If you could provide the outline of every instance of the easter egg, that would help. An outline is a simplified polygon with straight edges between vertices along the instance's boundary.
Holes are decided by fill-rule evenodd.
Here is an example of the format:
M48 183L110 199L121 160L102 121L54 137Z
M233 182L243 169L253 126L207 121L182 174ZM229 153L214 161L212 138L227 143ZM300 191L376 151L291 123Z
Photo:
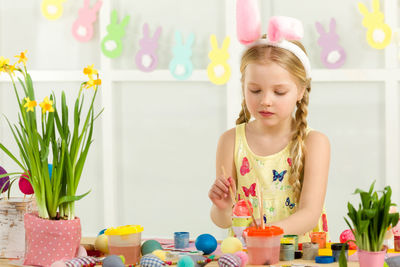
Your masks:
M95 248L100 251L104 253L108 253L108 237L104 234L97 236L97 237L95 241Z
M194 267L194 262L190 256L184 255L186 256L181 257L178 262L177 265L179 267Z
M225 239L224 239L222 243L221 244L221 249L222 253L226 254L228 253L232 254L238 251L242 251L243 248L242 243L238 238L234 237L229 237Z
M210 254L215 251L215 250L217 247L217 241L212 235L208 234L203 234L199 236L198 236L195 241L195 245L197 249L204 252L204 254Z
M2 193L8 190L10 183L9 179L10 180L9 176L7 176L0 178L0 194L1 193ZM0 175L6 174L7 172L4 168L0 166ZM3 189L2 191L1 189L2 187Z
M148 240L144 242L141 247L141 251L142 255L150 254L151 253L156 250L162 250L162 246L161 245L158 241L154 240Z
M103 260L103 267L125 267L123 261L120 256L115 255L111 255L107 257Z
M161 267L165 265L165 263L160 259L154 255L152 254L147 254L149 255L142 256L140 260L140 265L143 267Z
M104 234L107 229L107 228L103 229L98 233L98 236Z
M29 179L29 176L25 173L24 173L20 176L19 181L19 187L21 192L26 195L30 195L34 193L34 191L31 184L28 179Z
M156 250L155 250L151 253L161 259L163 261L167 260L166 259L166 252L162 250L158 249Z

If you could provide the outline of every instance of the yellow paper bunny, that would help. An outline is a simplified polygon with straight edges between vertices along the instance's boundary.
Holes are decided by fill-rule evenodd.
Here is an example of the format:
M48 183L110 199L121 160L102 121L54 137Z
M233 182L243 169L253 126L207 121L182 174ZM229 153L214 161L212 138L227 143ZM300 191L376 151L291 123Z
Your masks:
M63 12L63 8L62 3L66 1L67 0L43 0L41 6L41 10L44 17L49 20L55 20L59 18L62 14Z
M228 50L230 42L230 38L228 37L225 38L221 49L219 49L218 43L215 35L211 35L210 40L212 49L208 55L211 61L211 62L208 66L207 70L208 76L211 82L215 84L220 85L225 84L229 79L231 75L231 69L227 62L230 56Z
M359 2L358 5L359 10L364 16L362 23L368 30L367 33L367 40L370 46L377 49L382 49L386 47L390 42L392 33L391 29L388 25L384 23L384 14L380 10L380 4L379 0L373 0L373 6L372 8L373 12L369 12L366 6Z

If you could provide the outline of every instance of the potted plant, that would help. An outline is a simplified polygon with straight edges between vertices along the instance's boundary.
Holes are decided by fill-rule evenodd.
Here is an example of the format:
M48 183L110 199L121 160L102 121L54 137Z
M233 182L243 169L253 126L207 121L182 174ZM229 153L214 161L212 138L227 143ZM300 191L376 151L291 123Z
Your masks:
M11 65L8 60L0 56L0 71L8 74L12 82L18 106L18 121L15 125L7 121L18 148L18 153L13 153L0 141L0 149L14 161L22 170L13 174L25 174L33 189L38 211L37 214L25 214L24 222L25 226L26 246L24 265L49 265L57 260L74 258L79 247L81 235L81 227L79 218L75 216L75 202L88 194L91 190L81 195L76 195L77 190L87 155L92 142L94 121L100 113L95 116L94 109L94 102L101 82L97 71L91 66L84 68L83 72L88 76L89 80L81 83L71 115L67 104L65 92L61 92L61 100L58 104L54 92L38 104L32 80L27 70L26 65L26 51L17 56L18 62ZM84 95L90 94L88 107L85 107ZM18 80L21 88L17 90L16 75ZM84 89L95 89L92 94ZM52 168L48 169L51 162Z
M374 191L375 180L370 187L368 192L358 189L353 194L359 194L361 202L357 210L352 204L348 203L348 212L347 214L353 225L350 224L348 220L344 218L354 235L356 244L358 248L359 263L361 267L370 267L383 266L386 252L383 246L385 235L389 227L393 227L399 222L399 213L390 213L389 211L391 206L395 206L395 204L391 202L392 191L390 186L386 186L383 191ZM381 197L377 194L381 192Z

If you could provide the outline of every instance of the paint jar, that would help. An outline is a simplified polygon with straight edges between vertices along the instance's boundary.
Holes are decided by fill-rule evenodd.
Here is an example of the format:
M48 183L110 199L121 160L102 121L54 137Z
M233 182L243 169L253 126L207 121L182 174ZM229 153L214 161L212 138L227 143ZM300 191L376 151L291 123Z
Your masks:
M189 232L175 232L174 235L174 247L178 249L186 248L189 247Z
M139 264L140 256L141 234L143 227L139 225L127 225L114 228L110 228L105 231L105 234L108 238L109 255L123 255L125 258L125 264L128 265L132 264L135 265Z
M400 251L400 236L394 236L394 249L397 253L398 252Z
M294 245L292 244L286 243L282 243L280 246L280 261L290 261L294 260L295 256Z
M280 240L283 234L283 229L276 226L262 228L250 227L244 230L244 234L246 238L246 242L249 259L249 264L256 265L268 265L275 264L279 262L280 249Z
M235 237L239 239L242 243L243 246L245 246L245 242L243 236L243 231L248 227L249 227L252 222L252 217L251 215L253 211L252 205L249 200L246 206L246 204L245 200L240 200L238 201L237 201L233 209L232 222L232 230L234 233ZM249 205L250 209L249 211L248 207Z
M324 232L313 232L310 234L311 238L311 242L319 244L319 248L321 249L326 247L326 233Z
M298 235L284 235L282 240L285 240L286 242L281 241L281 243L286 243L290 242L290 243L294 244L294 250L298 250Z
M308 242L304 242L303 244L302 242L303 255L303 259L306 260L315 260L315 257L318 256L319 245L316 243Z
M344 246L345 248L345 252L346 260L348 257L348 248L349 248L348 244L342 243L335 243L331 245L332 255L334 257L334 261L337 262L339 261L339 259L342 247Z

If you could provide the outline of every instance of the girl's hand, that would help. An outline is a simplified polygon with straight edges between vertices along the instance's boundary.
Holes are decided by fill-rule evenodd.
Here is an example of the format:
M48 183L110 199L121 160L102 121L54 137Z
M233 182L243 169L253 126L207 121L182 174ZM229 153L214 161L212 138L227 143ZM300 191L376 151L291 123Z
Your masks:
M208 195L210 199L213 203L215 205L220 209L225 209L233 207L232 198L230 195L230 192L229 187L231 187L233 192L233 197L235 197L236 193L236 187L235 182L230 176L228 179L221 177L222 178L217 178L209 191Z

